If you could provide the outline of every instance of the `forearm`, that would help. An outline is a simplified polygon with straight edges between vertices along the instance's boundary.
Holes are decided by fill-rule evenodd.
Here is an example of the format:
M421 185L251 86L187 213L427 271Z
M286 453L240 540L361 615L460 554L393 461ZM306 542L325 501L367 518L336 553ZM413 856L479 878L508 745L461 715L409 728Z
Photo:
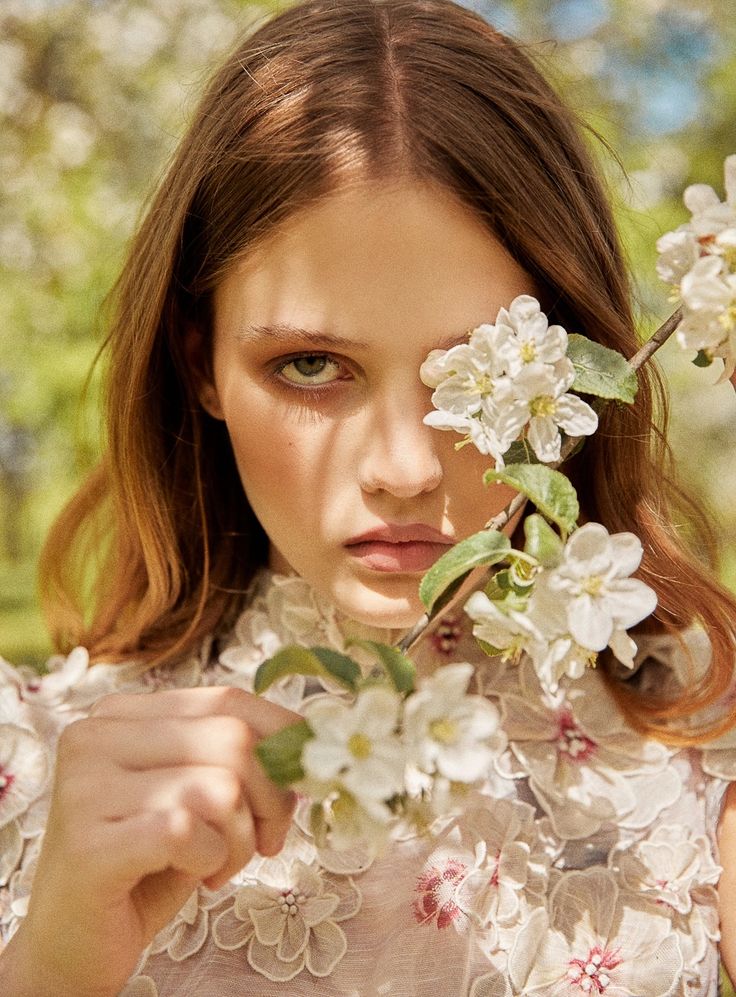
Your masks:
M732 981L736 981L736 783L732 783L728 790L719 828L719 841L720 861L723 870L719 885L721 928L721 956L723 964Z

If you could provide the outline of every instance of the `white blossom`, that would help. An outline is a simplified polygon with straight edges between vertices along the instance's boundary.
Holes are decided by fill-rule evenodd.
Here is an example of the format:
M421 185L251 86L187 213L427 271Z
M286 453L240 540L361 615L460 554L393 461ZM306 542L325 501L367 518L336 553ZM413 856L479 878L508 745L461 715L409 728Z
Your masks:
M484 324L473 331L467 344L461 344L447 351L432 351L420 369L422 382L435 389L431 400L436 409L425 417L425 423L435 428L460 432L483 453L491 455L499 465L503 465L503 456L526 428L529 441L539 460L549 462L558 460L560 452L560 428L570 435L590 435L597 427L597 416L585 402L568 392L575 378L573 363L567 358L567 332L559 325L549 326L537 300L529 295L521 295L498 313L495 325Z
M683 316L676 337L683 348L701 351L710 359L719 358L725 362L721 381L731 376L736 368L736 154L726 158L724 166L726 200L722 202L713 188L704 184L691 185L684 193L685 206L691 211L691 219L674 231L665 234L656 242L659 255L657 270L662 279L673 286L681 302Z
M713 188L705 184L694 184L686 188L683 197L684 204L691 213L690 226L701 241L706 243L725 229L736 227L736 154L727 157L724 163L724 182L726 194L726 200L722 202Z
M499 337L498 353L502 360L507 373L514 379L527 365L533 364L554 365L566 355L568 342L566 329L558 325L549 326L547 317L541 310L540 304L534 297L527 295L519 295L511 304L508 309L501 308L496 319L496 328L510 333Z
M305 717L315 735L307 741L302 752L302 764L307 777L305 789L317 798L339 800L338 809L332 814L354 820L361 810L381 824L386 824L392 816L385 802L404 790L404 776L407 759L406 749L397 735L401 700L398 694L382 685L363 689L352 706L330 695L313 700L305 709Z
M464 609L467 614L475 623L473 634L476 638L498 651L505 660L517 660L523 651L537 657L547 651L548 640L527 613L490 599L485 592L477 591L472 594L465 604Z
M680 226L677 230L666 233L657 240L656 247L659 255L656 267L657 272L661 279L667 283L678 286L684 277L701 256L701 248L696 235L689 225Z
M577 643L591 651L602 651L623 630L627 630L653 612L657 601L655 591L639 580L629 577L639 566L643 552L640 540L632 533L609 534L605 527L597 523L587 523L574 532L565 546L560 564L549 572L548 578L550 590L558 592L564 600L569 634Z
M557 462L560 458L561 446L560 428L570 436L584 436L594 434L598 425L598 417L592 408L580 398L568 392L575 378L574 368L571 361L564 357L553 364L529 364L520 370L513 383L517 403L523 403L517 408L518 432L526 426L526 436L538 459L545 463Z
M543 685L554 692L563 675L578 679L588 666L594 664L598 652L609 647L617 659L629 668L633 667L636 644L626 631L651 613L657 604L655 591L639 580L629 577L639 566L643 551L639 539L630 533L609 534L602 524L588 523L574 532L563 549L559 563L551 568L537 567L528 600L520 603L504 599L492 600L485 592L476 592L466 601L465 610L474 622L473 635L497 650L505 660L518 660L522 653L528 654Z
M430 774L436 773L452 782L472 783L482 778L501 749L504 743L499 730L499 715L496 707L482 696L465 694L473 671L473 665L465 663L442 666L433 676L424 680L419 690L407 699L404 716L404 732L411 756L420 770Z
M704 350L710 357L722 357L725 365L723 379L730 377L736 367L736 273L729 272L719 256L705 256L696 263L681 282L681 293L684 310L683 320L678 328L677 337L682 346L688 349Z

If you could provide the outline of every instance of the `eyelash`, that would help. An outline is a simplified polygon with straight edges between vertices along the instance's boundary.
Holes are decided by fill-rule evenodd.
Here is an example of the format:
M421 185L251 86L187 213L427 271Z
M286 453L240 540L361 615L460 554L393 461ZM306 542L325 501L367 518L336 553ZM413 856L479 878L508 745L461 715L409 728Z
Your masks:
M325 392L334 388L338 381L344 380L344 377L339 375L329 382L311 384L305 383L299 383L289 380L283 375L283 371L288 367L301 359L324 360L344 370L344 366L340 360L330 354L310 351L289 356L280 360L273 369L272 375L277 381L280 387L290 391L303 392Z

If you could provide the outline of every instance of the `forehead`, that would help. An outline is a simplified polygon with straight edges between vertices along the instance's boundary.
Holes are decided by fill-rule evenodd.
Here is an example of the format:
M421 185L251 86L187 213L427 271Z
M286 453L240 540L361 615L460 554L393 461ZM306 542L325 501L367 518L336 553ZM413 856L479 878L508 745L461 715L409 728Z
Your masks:
M517 294L534 291L530 278L479 219L445 190L429 183L407 182L391 184L366 183L331 194L317 204L291 217L247 254L215 290L215 334L251 338L258 331L271 330L277 337L295 328L372 347L386 338L408 340L422 348L444 337L448 344L481 322L494 320L499 307L508 304Z

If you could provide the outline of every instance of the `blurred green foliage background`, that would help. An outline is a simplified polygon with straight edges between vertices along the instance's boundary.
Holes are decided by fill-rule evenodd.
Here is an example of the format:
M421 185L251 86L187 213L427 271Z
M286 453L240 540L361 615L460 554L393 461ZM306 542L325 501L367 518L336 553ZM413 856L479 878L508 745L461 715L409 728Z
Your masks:
M0 655L39 665L51 650L35 602L35 562L47 526L100 450L96 374L83 404L81 391L104 330L102 307L141 209L185 125L206 73L238 33L279 5L272 0L3 0L0 21ZM736 146L736 26L723 0L467 0L467 4L529 45L582 116L601 133L623 163L599 145L637 281L643 335L668 313L666 294L654 275L655 237L686 219L680 192L692 180L712 183L722 194L722 161ZM725 578L736 580L736 519L735 402L729 385L711 389L716 370L697 370L671 346L666 361L675 396L672 435L684 474L717 510L723 543Z
M102 307L141 209L186 123L206 73L240 32L279 5L275 0L4 0L0 11L0 655L39 666L51 652L35 599L35 564L46 527L99 453L98 376L93 375L84 403L81 392L104 330ZM722 161L736 149L736 24L730 0L466 0L466 4L530 46L582 117L602 135L616 155L598 145L636 280L643 337L668 314L670 306L654 272L656 237L687 219L680 197L688 182L708 182L722 194ZM663 361L673 389L672 439L683 477L711 504L720 525L724 579L736 587L736 402L729 384L711 388L717 372L695 368L671 345Z

